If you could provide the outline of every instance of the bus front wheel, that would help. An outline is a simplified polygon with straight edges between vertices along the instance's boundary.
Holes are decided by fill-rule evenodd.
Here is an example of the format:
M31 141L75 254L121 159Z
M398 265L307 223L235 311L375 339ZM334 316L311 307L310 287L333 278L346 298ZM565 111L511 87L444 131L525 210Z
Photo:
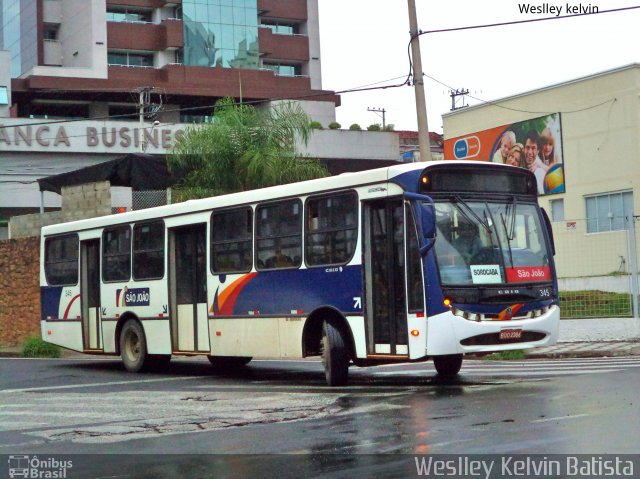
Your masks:
M321 341L322 359L327 383L331 386L338 386L347 384L349 361L349 356L346 342L340 330L330 322L325 321L323 324L323 333Z
M438 375L445 377L451 377L457 375L461 369L463 358L463 354L455 354L453 355L449 355L433 356L433 361Z
M131 319L125 323L120 336L120 348L122 361L128 372L138 372L142 371L148 358L146 340L142 327L138 321Z

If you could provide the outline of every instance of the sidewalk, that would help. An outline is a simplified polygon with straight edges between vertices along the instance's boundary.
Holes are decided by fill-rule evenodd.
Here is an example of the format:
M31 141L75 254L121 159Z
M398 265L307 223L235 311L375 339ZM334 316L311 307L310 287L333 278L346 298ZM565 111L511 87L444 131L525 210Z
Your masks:
M533 349L526 352L527 358L592 357L610 357L640 355L640 334L638 322L632 318L592 318L594 319L561 320L559 340L557 344L549 347Z
M607 357L640 355L640 334L638 322L632 318L594 318L596 319L561 320L559 341L556 345L543 348L538 348L526 351L527 358L594 357ZM0 357L20 357L20 347L15 347L0 349ZM62 350L62 358L81 357L86 356L75 351Z

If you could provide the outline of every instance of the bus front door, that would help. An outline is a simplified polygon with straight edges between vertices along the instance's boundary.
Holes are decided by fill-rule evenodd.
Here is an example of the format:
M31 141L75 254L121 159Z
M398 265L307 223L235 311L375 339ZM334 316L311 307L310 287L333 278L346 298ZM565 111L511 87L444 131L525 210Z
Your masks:
M170 229L170 256L169 260L172 347L174 352L197 352L204 353L210 351L207 312L206 279L206 224L197 224L184 227Z
M83 346L85 350L99 351L103 350L100 304L100 239L86 240L81 242L81 306L82 316Z
M365 204L364 216L365 222L365 256L367 347L368 356L399 356L406 357L408 353L407 310L405 287L404 205L401 199L371 201Z

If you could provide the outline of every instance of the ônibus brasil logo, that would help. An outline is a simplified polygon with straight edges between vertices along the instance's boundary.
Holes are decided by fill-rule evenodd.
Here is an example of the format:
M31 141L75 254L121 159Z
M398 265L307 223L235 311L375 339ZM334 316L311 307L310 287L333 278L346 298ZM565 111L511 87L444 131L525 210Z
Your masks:
M11 479L19 477L25 478L52 479L62 479L67 478L67 470L73 467L72 460L61 460L49 457L42 459L37 456L19 455L10 455L8 459L9 475Z

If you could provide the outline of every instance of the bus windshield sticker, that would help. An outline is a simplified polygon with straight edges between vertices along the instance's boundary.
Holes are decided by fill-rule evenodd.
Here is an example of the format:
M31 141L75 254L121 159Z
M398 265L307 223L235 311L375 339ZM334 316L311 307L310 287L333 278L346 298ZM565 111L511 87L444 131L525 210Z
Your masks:
M472 279L473 284L499 284L503 282L501 275L500 269L500 265L471 265L470 267Z

